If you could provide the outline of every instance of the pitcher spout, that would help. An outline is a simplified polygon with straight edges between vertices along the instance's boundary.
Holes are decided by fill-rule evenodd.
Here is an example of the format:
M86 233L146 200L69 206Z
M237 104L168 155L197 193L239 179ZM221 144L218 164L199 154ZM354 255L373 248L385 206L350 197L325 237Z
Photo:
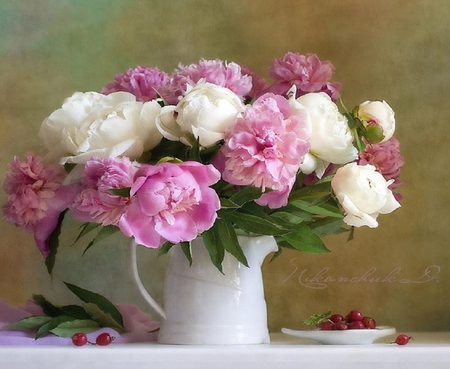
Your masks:
M248 237L238 236L239 242L247 258L248 263L250 268L254 266L255 267L260 267L264 260L267 255L272 252L276 252L278 250L278 246L273 236L264 236Z

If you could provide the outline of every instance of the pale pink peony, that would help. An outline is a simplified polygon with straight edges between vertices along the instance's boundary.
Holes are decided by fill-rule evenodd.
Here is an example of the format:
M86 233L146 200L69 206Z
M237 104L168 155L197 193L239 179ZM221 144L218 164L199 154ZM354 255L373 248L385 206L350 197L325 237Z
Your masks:
M296 174L303 157L310 150L308 141L310 133L303 117L291 112L290 102L280 95L266 94L256 100L254 104L245 111L243 117L238 119L237 123L225 133L225 143L221 150L221 154L225 157L223 176L224 180L230 183L238 185L249 185L261 188L262 190L269 189L277 192L265 195L259 200L261 204L273 207L279 207L285 205L291 187L295 179Z
M400 153L400 145L398 140L394 137L393 137L386 141L378 144L367 145L364 151L359 153L359 158L357 162L360 165L365 165L369 164L374 166L378 172L380 172L387 181L392 179L395 181L388 187L392 190L402 185L402 183L399 178L401 168L405 162ZM401 200L402 196L395 192L394 195L397 200Z
M144 163L135 176L135 181L131 189L131 195L134 199L119 222L119 227L126 236L134 236L136 243L149 247L157 248L167 241L174 243L193 240L201 233L212 227L217 216L216 212L220 209L220 203L217 193L210 187L220 179L220 173L211 165L204 165L200 163L188 161L180 164L164 163L152 166Z
M136 100L142 102L150 101L157 98L157 93L163 96L166 86L169 82L169 76L155 67L138 66L133 69L129 69L124 73L117 74L114 79L114 80L107 84L101 91L102 94L108 94L121 91L128 92L136 96Z
M74 218L84 222L95 222L104 225L117 225L130 200L130 198L112 194L108 191L112 189L129 188L132 186L134 176L138 169L137 163L132 162L126 157L120 158L110 158L104 159L93 157L86 163L81 184L81 190L76 197L71 208Z
M22 163L16 156L9 166L9 171L6 175L3 185L4 190L8 196L3 207L4 219L33 233L38 247L44 257L48 256L49 250L48 239L58 223L60 213L66 209L72 201L77 189L77 185L61 186L65 176L63 167L44 163L42 159L28 152L25 159Z
M297 89L296 97L312 92L325 92L335 101L338 99L341 86L339 82L329 82L335 70L333 64L329 61L322 61L314 54L309 54L303 55L296 53L289 52L284 55L282 59L275 59L269 70L269 73L275 82L265 91L285 95L294 84Z
M220 60L207 60L201 59L198 64L191 64L187 66L180 64L177 70L174 71L171 77L171 94L173 97L170 102L176 104L179 97L185 94L188 85L194 86L202 79L209 83L215 84L219 86L228 88L242 99L248 97L253 88L252 81L252 77L249 73L248 69L242 69L237 63L227 63Z

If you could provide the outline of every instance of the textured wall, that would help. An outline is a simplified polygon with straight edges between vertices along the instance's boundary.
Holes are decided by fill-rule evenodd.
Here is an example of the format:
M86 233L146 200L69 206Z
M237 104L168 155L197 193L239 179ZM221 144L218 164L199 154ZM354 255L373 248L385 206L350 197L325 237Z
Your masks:
M450 8L448 0L379 0L375 1L349 0L267 0L263 1L227 0L203 1L195 0L142 1L112 0L0 0L0 178L4 176L7 164L15 154L21 156L28 150L41 151L36 134L43 119L61 105L63 98L77 91L100 90L116 73L139 64L158 67L169 72L180 62L187 64L203 58L218 58L248 65L266 77L271 60L289 51L317 53L321 59L331 59L337 70L334 79L343 82L343 95L347 106L353 106L368 99L386 99L396 112L397 133L406 162L401 178L406 184L400 191L404 197L401 208L389 216L381 216L379 229L358 229L355 241L346 242L345 236L331 236L326 241L332 252L326 255L312 255L287 252L264 268L270 328L275 331L282 326L297 327L303 318L313 313L331 310L344 312L353 308L360 308L383 324L396 326L401 330L448 330L450 326L450 240L449 219L450 208L448 159L449 155L447 115L450 111L448 100L450 95ZM107 241L81 257L85 244L71 246L77 230L70 222L64 228L63 246L59 252L53 280L46 273L43 261L30 236L2 221L0 225L0 298L15 304L22 304L34 293L41 293L57 303L65 303L72 298L62 286L61 279L98 291L116 301L131 301L143 306L127 275L126 247L121 240ZM166 261L148 250L139 250L145 283L160 297L163 270ZM328 281L320 285L313 284L320 279Z

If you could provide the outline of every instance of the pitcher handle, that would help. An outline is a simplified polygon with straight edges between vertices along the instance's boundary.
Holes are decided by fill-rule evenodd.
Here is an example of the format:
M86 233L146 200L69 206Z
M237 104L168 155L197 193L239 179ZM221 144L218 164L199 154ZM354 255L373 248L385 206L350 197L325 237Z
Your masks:
M143 298L150 306L161 318L166 319L166 315L163 309L153 298L148 292L142 282L140 278L138 270L137 255L137 245L133 238L130 243L130 249L129 254L131 270L132 278L139 292Z

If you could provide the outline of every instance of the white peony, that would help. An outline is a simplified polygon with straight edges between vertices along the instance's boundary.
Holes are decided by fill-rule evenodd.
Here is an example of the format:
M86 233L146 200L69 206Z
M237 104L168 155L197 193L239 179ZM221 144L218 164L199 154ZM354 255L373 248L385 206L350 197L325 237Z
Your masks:
M391 212L400 207L392 192L388 187L394 180L386 181L381 173L377 172L374 166L370 165L358 165L355 163L350 163L338 169L331 182L333 192L344 210L345 216L343 220L348 225L357 227L366 226L373 228L378 226L377 218L379 214L386 214Z
M314 171L320 179L329 163L340 164L345 164L354 161L358 156L357 150L353 145L353 136L347 124L347 120L339 111L336 105L326 93L309 93L298 98L297 102L304 106L308 112L311 123L311 137L309 141L311 148L300 168L304 173L308 174Z
M384 101L367 101L359 105L358 112L358 117L363 123L366 127L371 124L375 124L382 128L384 137L380 142L384 142L390 139L393 135L395 131L395 114L389 104Z
M229 89L201 81L196 86L189 89L184 97L181 99L176 107L170 106L164 108L156 123L158 128L164 137L173 141L178 140L191 147L197 138L201 147L209 147L223 139L225 131L236 122L238 115L245 109L239 97Z
M151 149L159 143L162 137L155 125L155 120L161 109L156 100L144 103L136 101L135 95L125 92L118 92L105 95L94 92L77 92L65 100L61 108L55 111L43 121L39 132L39 136L49 151L48 157L62 164L69 163L84 164L90 157L95 156L102 158L111 157L127 156L131 159L138 159L143 152Z

